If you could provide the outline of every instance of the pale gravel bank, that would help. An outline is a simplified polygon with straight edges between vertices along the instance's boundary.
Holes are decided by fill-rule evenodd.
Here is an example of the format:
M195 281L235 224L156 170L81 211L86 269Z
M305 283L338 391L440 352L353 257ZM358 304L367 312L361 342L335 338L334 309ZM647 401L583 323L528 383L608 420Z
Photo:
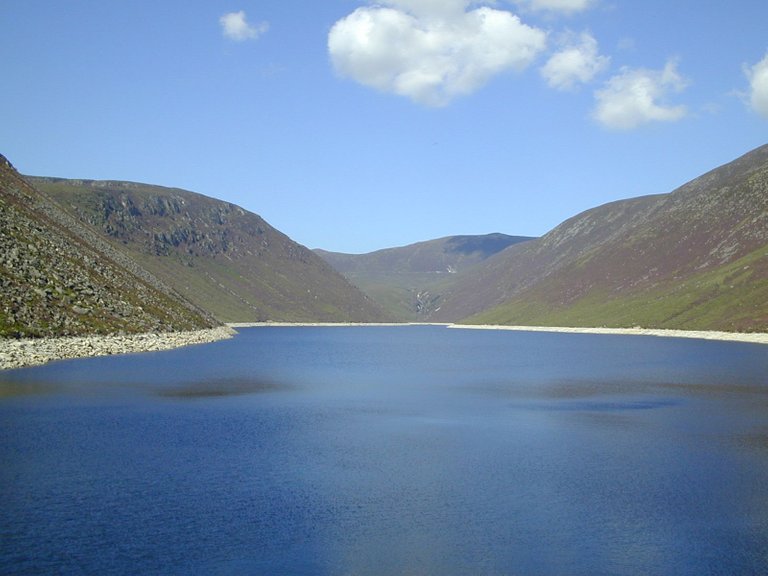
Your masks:
M631 335L664 337L687 338L768 344L768 333L742 333L718 331L695 331L664 329L632 328L614 328L550 327L522 326L488 325L465 325L451 324L449 328L464 329L495 330L506 330L536 332L548 332L590 334Z
M262 322L258 323L232 323L227 325L234 328L284 326L307 327L339 327L362 326L416 326L420 325L443 326L456 329L496 330L504 330L538 332L552 332L586 334L638 335L643 336L672 337L768 344L768 333L741 333L718 331L694 331L663 329L631 328L615 328L555 327L517 326L493 325L477 325L442 323L346 323L299 323L277 322Z
M166 350L196 344L208 343L233 337L237 332L228 325L204 330L164 333L149 333L130 335L94 335L90 336L28 339L0 339L0 369L11 369L43 364L53 360Z

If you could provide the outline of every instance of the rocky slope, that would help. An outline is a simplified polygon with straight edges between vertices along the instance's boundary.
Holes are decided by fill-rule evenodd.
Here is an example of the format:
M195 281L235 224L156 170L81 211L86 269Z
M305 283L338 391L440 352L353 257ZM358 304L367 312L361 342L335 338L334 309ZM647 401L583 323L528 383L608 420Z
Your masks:
M183 296L221 321L229 322L278 321L308 322L381 321L388 318L375 304L319 257L272 227L259 216L232 204L183 190L126 182L26 177L38 188L55 199L69 214L98 231L103 240L179 291Z
M510 246L527 241L532 238L495 233L484 235L452 236L358 255L337 253L320 250L315 251L352 282L378 302L394 317L403 321L425 320L441 306L443 296L463 272Z
M703 175L671 193L616 202L590 210L567 221L538 240L510 248L490 259L470 276L466 276L444 300L443 308L431 317L436 320L453 320L469 317L470 322L580 326L624 326L741 331L768 331L768 146L763 146L728 164Z
M114 248L91 230L66 214L48 197L31 186L4 157L0 157L0 335L13 337L119 333L162 332L210 328L218 324L213 318L182 298L165 284Z

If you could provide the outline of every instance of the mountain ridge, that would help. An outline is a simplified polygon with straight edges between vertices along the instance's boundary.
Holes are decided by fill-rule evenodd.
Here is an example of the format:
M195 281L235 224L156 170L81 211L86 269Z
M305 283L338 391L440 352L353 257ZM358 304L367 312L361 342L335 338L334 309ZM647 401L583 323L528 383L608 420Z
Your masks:
M516 242L478 259L459 271L433 265L432 277L419 276L409 266L414 259L412 247L386 249L360 256L317 252L389 310L410 306L408 320L441 322L625 328L634 327L699 330L768 331L768 145L764 145L705 173L670 192L613 201L572 216L538 239ZM449 237L410 246L441 245ZM398 260L399 250L405 249L410 259ZM393 303L394 289L401 290L399 301ZM419 282L423 290L413 289Z
M267 223L263 218L234 204L182 189L111 180L79 180L28 176L29 181L55 199L68 213L99 231L103 238L169 284L177 287L186 298L224 322L285 321L375 321L388 319L375 305L319 257Z
M0 176L3 226L0 249L0 277L4 290L0 328L5 334L31 334L164 330L211 326L219 322L360 322L419 321L558 326L633 327L768 332L768 148L766 144L698 177L670 192L614 201L572 216L540 238L495 234L450 236L359 255L307 249L269 225L264 219L234 204L185 190L132 182L22 176L0 155ZM120 292L110 304L103 284L112 277ZM52 300L59 309L51 320L45 308ZM35 272L35 258L43 265L44 272ZM96 274L109 276L89 286ZM127 288L134 283L140 297ZM75 255L61 249L71 245Z
M530 237L514 236L498 233L481 235L464 235L448 236L398 247L382 249L365 254L349 254L332 252L318 249L314 251L352 282L378 302L394 317L402 321L417 321L426 319L440 304L444 293L448 291L459 274L512 245L531 240Z

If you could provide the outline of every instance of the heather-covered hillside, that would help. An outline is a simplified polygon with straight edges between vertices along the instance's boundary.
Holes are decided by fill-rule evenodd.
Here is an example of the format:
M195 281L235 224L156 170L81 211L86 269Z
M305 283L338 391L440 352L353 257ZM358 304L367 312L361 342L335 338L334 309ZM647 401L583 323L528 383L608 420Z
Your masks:
M538 240L504 250L461 280L432 319L441 320L465 320L475 323L586 326L626 326L743 331L768 331L768 146L763 146L694 180L671 193L616 202L587 211L568 220Z
M74 217L94 228L104 239L221 321L232 322L265 321L327 322L356 321L361 322L382 320L386 318L375 304L314 253L275 229L259 216L229 203L184 190L127 182L30 178L31 182L52 197Z

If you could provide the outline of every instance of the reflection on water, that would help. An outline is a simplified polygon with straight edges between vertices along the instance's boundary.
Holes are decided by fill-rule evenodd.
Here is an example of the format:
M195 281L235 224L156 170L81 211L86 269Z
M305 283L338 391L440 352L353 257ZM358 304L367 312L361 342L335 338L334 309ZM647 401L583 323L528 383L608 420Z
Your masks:
M245 330L234 340L163 353L72 361L0 375L0 424L0 484L5 505L0 509L0 573L334 574L758 574L768 559L768 390L768 346L651 338L463 331L432 327L374 328L278 328Z
M289 387L277 383L250 378L221 378L194 382L177 386L152 389L151 392L159 396L169 398L191 399L198 398L210 398L261 393L286 389Z
M681 401L677 399L656 399L652 398L634 399L625 399L606 398L599 400L572 399L563 401L533 402L519 405L515 407L536 410L591 412L610 412L615 413L630 410L649 410L677 405Z

